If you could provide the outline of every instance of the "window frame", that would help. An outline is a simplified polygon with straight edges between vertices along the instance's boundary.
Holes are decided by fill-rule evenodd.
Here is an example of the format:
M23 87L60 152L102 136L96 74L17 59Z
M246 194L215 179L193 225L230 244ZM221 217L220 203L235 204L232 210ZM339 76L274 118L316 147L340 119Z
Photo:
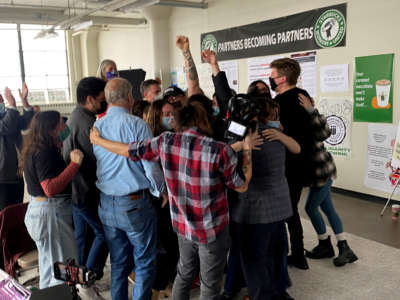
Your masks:
M65 88L59 90L67 90L66 100L60 101L61 102L51 100L50 94L49 92L53 90L57 91L57 88L51 89L47 87L40 91L44 91L44 101L32 102L33 105L48 105L68 103L72 103L73 101L71 91L71 79L70 64L68 52L68 44L67 40L68 36L66 31L60 30L56 31L64 31L64 39L63 39L65 51L66 75L67 80ZM21 81L21 87L26 78L26 66L24 58L24 44L22 36L22 31L31 29L22 29L21 26L28 25L37 25L35 24L29 24L11 23L7 23L11 25L16 25L15 28L6 29L12 31L16 31L18 39L18 46L19 62L20 72L19 76ZM17 104L20 104L20 99L16 97ZM27 82L28 87L29 89L29 82Z

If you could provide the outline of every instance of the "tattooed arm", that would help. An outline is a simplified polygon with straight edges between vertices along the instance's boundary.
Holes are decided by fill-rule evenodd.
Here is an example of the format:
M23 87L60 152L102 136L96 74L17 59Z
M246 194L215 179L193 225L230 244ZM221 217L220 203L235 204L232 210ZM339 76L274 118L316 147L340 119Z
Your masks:
M176 44L179 49L181 49L185 62L185 72L188 85L188 97L189 97L195 94L203 94L203 92L200 88L199 80L197 70L193 59L190 50L189 43L189 39L185 36L176 36Z
M248 134L243 144L242 157L242 162L241 166L243 173L245 177L245 181L243 185L238 188L234 190L241 193L247 191L248 187L248 185L252 177L252 155L253 143L252 134Z

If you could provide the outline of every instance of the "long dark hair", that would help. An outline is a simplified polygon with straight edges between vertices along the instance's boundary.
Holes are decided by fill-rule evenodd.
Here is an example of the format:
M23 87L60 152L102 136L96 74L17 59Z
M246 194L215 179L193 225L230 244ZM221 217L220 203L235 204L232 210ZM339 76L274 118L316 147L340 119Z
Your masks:
M191 127L197 127L200 131L208 136L212 136L212 129L209 120L208 115L203 105L199 101L195 101L188 104L176 110L174 116L175 116L175 120L177 124L178 131L183 131Z
M275 101L271 99L266 95L260 94L262 95L254 96L253 98L257 103L259 107L259 112L258 116L259 120L265 123L268 121L274 121L279 120L280 116L280 108L279 104Z
M60 113L56 111L45 111L36 113L31 122L29 128L28 134L24 138L21 154L20 164L19 169L21 175L24 168L28 157L31 153L35 154L43 150L56 146L56 143L53 136L49 133L55 129L56 129L60 121Z
M162 124L162 108L167 104L171 105L170 103L165 100L157 100L152 103L148 112L147 122L152 130L153 136L158 136L167 130Z

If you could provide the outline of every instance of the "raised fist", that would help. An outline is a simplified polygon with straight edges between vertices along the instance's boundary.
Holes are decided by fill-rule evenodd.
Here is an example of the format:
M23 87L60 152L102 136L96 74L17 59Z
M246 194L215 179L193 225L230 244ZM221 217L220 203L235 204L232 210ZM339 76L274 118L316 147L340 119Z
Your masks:
M188 37L180 35L176 37L176 46L184 52L189 50L189 41Z
M79 165L81 165L84 155L83 154L79 149L75 149L71 151L70 156L71 162L73 162Z
M215 52L210 50L205 50L203 51L202 52L202 57L205 62L212 65L217 63L217 60Z

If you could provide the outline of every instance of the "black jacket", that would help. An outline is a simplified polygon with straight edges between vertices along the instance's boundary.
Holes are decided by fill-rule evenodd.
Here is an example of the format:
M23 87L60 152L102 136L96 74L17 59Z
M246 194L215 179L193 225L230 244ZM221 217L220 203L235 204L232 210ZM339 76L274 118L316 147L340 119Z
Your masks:
M220 109L220 116L222 116L222 118L225 118L228 107L228 103L230 99L232 96L232 92L229 85L226 75L225 71L220 71L216 76L212 76L213 84L214 84L217 101Z
M78 105L71 114L67 122L70 129L70 134L63 144L63 153L64 159L68 164L70 161L70 152L75 149L83 151L84 157L79 171L72 180L72 199L75 204L85 204L90 206L97 207L100 197L99 191L95 184L97 179L96 174L96 159L93 152L93 148L89 138L90 130L96 120L96 115L88 110L79 105Z
M300 154L293 154L287 151L286 160L286 175L289 184L295 183L307 186L311 184L312 174L312 149L314 144L313 131L311 124L311 119L309 113L299 104L298 94L301 93L309 97L309 94L304 90L296 87L276 96L274 100L278 102L280 106L280 120L283 127L283 132L294 139L300 144L301 150Z
M20 114L16 109L8 109L4 114L0 115L0 184L11 184L16 183L22 179L18 175L18 169L19 153L22 143L21 130L25 130L28 126L34 114L33 110L24 110L22 116Z

